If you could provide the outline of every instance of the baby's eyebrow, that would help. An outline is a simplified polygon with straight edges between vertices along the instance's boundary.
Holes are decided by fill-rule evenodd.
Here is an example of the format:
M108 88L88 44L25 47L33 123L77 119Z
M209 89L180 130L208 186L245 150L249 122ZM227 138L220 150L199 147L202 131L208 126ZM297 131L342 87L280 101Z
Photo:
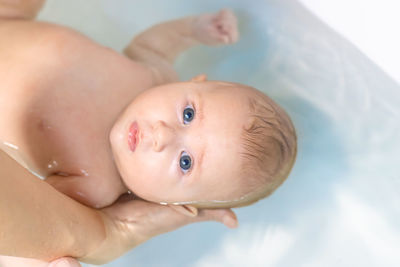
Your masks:
M196 107L196 116L198 120L197 124L201 127L203 126L204 118L203 107L203 99L202 95L198 92L197 91L195 95ZM201 150L198 154L195 166L196 170L197 177L200 177L203 169L203 161L205 150L206 150L205 147L206 144L205 143Z
M199 155L196 162L198 164L195 164L197 177L201 177L201 175L203 168L203 161L205 149L204 145L200 153L199 154Z
M203 98L200 93L197 92L195 95L196 105L196 115L198 118L200 124L201 126L204 118L203 102Z

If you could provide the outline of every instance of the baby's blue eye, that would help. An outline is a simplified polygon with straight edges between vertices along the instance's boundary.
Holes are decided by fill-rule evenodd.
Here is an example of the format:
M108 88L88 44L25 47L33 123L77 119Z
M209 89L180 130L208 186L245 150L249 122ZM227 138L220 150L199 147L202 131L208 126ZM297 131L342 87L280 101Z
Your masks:
M191 158L186 152L182 152L179 162L181 169L185 172L186 172L191 168L192 162Z
M186 124L193 120L195 113L194 109L189 107L188 107L184 109L183 114L183 118L184 124Z

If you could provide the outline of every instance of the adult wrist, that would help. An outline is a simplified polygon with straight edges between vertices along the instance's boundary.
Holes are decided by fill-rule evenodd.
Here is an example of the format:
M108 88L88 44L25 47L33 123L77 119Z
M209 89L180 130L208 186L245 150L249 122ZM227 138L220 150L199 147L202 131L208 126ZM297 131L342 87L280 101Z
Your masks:
M101 211L99 211L104 227L104 238L97 246L93 248L84 255L86 256L79 257L78 260L87 263L101 265L99 264L104 264L117 258L136 246L146 241L147 239L136 235L137 231L135 224L113 219L107 214Z

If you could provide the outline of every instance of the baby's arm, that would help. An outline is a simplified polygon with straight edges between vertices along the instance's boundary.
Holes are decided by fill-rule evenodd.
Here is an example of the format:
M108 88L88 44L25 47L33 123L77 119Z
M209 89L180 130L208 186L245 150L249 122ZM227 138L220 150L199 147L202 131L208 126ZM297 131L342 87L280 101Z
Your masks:
M160 84L177 81L178 79L177 75L173 68L173 63L179 54L192 47L199 44L213 45L228 44L234 43L238 40L237 21L235 16L229 9L224 9L219 12L214 14L206 14L184 18L163 23L154 26L135 37L125 49L123 53L132 59L146 64L154 72L156 84Z
M37 14L40 10L46 0L0 0L0 19L31 19L35 18Z

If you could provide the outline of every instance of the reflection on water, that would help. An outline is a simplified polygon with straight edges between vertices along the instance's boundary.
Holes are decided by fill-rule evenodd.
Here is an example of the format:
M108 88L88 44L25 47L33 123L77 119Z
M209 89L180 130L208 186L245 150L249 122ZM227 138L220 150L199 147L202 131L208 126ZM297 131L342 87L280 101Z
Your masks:
M400 170L397 153L400 149L400 101L399 86L349 43L338 35L295 2L287 0L262 0L249 2L237 0L213 1L156 0L148 1L77 1L49 2L41 17L76 28L103 44L121 50L134 34L157 22L190 14L217 10L222 7L231 6L239 16L242 40L234 46L217 48L202 47L194 48L180 58L176 65L183 80L200 73L207 73L211 79L229 80L251 85L264 91L282 105L292 117L298 133L299 145L298 159L288 181L271 197L253 206L236 210L241 226L236 230L229 230L215 223L191 225L174 232L153 239L106 266L337 266L400 266L400 257L396 250L400 245Z

